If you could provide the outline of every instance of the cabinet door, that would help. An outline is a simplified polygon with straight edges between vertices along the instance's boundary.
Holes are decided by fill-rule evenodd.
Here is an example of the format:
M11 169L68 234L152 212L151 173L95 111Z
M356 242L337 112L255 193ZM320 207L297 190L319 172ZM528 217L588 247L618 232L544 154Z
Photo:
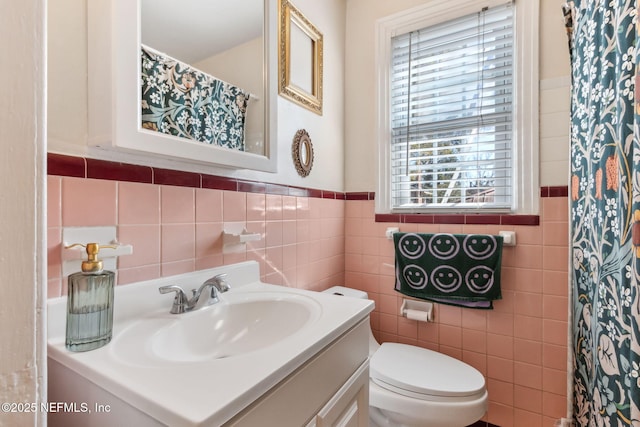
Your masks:
M340 389L318 414L310 424L316 427L367 427L369 423L368 406L369 408L369 368L367 359Z

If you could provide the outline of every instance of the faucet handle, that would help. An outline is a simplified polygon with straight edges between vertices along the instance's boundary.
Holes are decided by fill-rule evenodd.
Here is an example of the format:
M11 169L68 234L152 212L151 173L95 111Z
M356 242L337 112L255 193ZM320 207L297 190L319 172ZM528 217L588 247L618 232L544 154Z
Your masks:
M221 292L225 292L231 289L231 287L229 283L228 283L226 279L227 273L223 273L221 274L215 275L213 279L217 281L218 285L218 290Z
M170 313L175 314L185 313L188 303L188 299L186 294L180 286L176 285L167 285L159 288L159 293L164 294L174 292L176 293Z

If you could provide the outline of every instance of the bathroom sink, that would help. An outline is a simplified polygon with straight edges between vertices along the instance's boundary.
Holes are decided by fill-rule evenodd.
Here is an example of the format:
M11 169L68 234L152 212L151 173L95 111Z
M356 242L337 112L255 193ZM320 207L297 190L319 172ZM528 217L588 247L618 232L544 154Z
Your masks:
M272 292L249 292L242 294L223 294L219 303L187 313L181 314L157 313L134 321L117 334L111 346L111 350L116 358L126 354L123 362L147 366L151 363L158 364L165 362L203 362L242 355L274 345L298 333L308 324L318 319L321 311L319 304L310 298L302 295Z
M106 426L126 424L140 426L176 425L194 427L223 425L301 368L320 352L366 319L373 306L373 301L346 298L261 282L258 262L246 262L116 287L114 298L113 338L106 346L88 352L71 352L65 348L66 297L48 300L48 323L49 397L59 402L86 402L110 406L110 413L61 413L49 419L51 426L81 425ZM158 288L176 284L188 292L218 274L225 274L232 289L219 295L220 302L180 314L171 314L174 294L160 294Z

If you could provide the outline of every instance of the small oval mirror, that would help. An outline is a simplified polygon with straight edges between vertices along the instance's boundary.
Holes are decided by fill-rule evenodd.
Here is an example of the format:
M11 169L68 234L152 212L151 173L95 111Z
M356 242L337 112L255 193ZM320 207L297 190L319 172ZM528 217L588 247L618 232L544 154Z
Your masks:
M306 130L302 129L297 131L294 137L292 147L292 154L295 166L297 171L300 176L304 177L308 176L312 168L314 155L312 142Z

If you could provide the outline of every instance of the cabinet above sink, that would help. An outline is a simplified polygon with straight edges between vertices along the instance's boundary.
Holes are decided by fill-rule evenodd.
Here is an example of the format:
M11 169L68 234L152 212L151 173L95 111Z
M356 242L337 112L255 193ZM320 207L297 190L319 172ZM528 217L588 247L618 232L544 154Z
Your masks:
M277 140L276 124L277 104L277 0L260 0L226 1L227 6L200 0L188 0L184 2L153 2L153 8L144 0L97 0L87 2L88 54L88 149L113 151L229 168L276 172ZM185 35L191 44L206 38L233 39L231 32L253 26L241 20L249 17L249 11L255 9L263 28L256 37L246 42L239 34L240 45L206 53L204 57L194 59L193 55L186 56L184 60L173 51L165 56L164 50L171 46L151 46L164 63L169 57L178 63L161 79L147 75L141 51L145 39L144 28L159 29L159 33L183 34L197 27L197 20L206 19L213 21L212 4L218 14L230 13L226 21L238 20L244 24L225 29L223 35ZM234 109L242 112L235 127L228 125L230 114L219 120L203 103L212 97L202 97L204 81L211 87L223 86L222 93L230 92L227 88L236 88L241 95L234 95L231 105L223 105L218 111ZM185 25L179 24L179 14L174 11L161 14L156 11L172 6L191 11L187 18L191 20ZM147 97L150 87L143 86L146 78L153 79L154 96L165 99L155 107ZM237 144L224 143L239 129L243 131ZM163 16L170 16L162 22L149 22L150 18L159 21ZM218 105L218 100L214 99L205 105ZM168 122L162 122L158 115L167 117ZM241 109L237 107L241 99L245 101ZM152 42L163 43L155 38L149 38ZM182 104L188 97L189 107ZM223 127L228 130L217 134Z

